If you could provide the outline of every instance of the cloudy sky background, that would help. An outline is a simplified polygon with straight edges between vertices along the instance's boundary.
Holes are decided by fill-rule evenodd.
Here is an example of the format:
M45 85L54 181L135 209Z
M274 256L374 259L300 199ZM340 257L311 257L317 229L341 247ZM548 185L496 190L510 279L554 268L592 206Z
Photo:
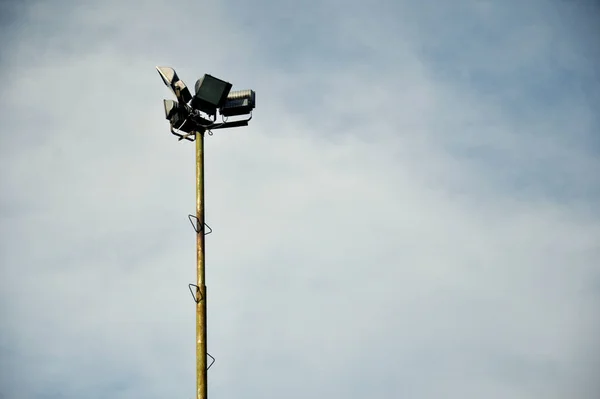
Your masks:
M4 81L0 96L0 398L193 398L195 385L194 304L186 285L195 281L195 236L185 216L194 212L194 146L170 136L161 101L172 96L153 67L171 65L190 87L205 72L233 82L236 89L255 88L258 104L250 128L217 132L206 140L206 221L215 231L208 238L209 352L218 359L209 372L211 398L488 398L597 398L600 391L600 218L600 6L594 0L466 1L265 1L31 1L1 0L0 72Z

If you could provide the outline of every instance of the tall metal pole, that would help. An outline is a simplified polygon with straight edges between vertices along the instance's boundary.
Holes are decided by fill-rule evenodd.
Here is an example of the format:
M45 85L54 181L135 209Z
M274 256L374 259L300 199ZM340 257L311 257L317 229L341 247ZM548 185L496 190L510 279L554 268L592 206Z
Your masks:
M198 226L197 233L197 283L198 291L196 294L197 301L196 308L196 352L197 374L197 399L207 399L207 298L205 280L205 252L204 209L204 131L198 131L195 138L196 146L196 214Z

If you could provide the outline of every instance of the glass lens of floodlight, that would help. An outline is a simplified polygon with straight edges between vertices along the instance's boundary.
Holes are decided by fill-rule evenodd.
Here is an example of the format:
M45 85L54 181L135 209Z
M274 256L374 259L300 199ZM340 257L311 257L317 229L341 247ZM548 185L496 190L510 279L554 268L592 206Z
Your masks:
M164 100L164 104L165 114L166 119L170 119L177 110L179 104L175 101L171 100Z

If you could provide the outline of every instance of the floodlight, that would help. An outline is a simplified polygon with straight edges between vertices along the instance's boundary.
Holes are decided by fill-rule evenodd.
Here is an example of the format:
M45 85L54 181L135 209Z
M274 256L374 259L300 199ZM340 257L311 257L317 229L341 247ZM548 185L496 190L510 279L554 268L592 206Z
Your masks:
M197 124L191 120L189 113L178 103L172 100L164 100L165 117L170 123L172 128L188 133L192 132L196 130Z
M193 97L191 105L196 109L204 112L210 115L214 116L217 109L223 106L233 85L229 83L214 77L206 73L202 78L197 81L195 85L195 96Z
M168 86L179 101L186 104L192 99L191 93L183 81L180 80L177 75L173 68L167 67L157 67L156 68L164 83Z
M250 114L255 107L255 92L252 90L241 90L232 92L228 95L227 99L223 106L219 109L222 116L236 116Z

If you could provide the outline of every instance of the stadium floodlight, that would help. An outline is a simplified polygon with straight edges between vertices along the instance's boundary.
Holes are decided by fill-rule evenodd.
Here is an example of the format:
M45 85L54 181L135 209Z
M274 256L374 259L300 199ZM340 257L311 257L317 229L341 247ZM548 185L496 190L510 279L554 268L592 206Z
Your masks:
M250 114L255 107L255 92L252 90L241 90L239 91L230 92L224 104L220 109L220 114L225 117L231 116L235 116L244 115Z
M190 103L192 96L189 90L183 81L180 80L177 75L173 68L167 67L161 67L157 66L156 68L163 81L170 89L179 101L185 104Z
M186 109L180 106L178 102L171 100L164 100L165 118L169 121L172 128L178 130L182 131L186 133L191 133L197 128L197 124L193 121Z
M195 94L191 102L192 107L212 116L216 116L216 110L224 105L232 87L232 84L219 79L208 74L206 74L195 83Z

